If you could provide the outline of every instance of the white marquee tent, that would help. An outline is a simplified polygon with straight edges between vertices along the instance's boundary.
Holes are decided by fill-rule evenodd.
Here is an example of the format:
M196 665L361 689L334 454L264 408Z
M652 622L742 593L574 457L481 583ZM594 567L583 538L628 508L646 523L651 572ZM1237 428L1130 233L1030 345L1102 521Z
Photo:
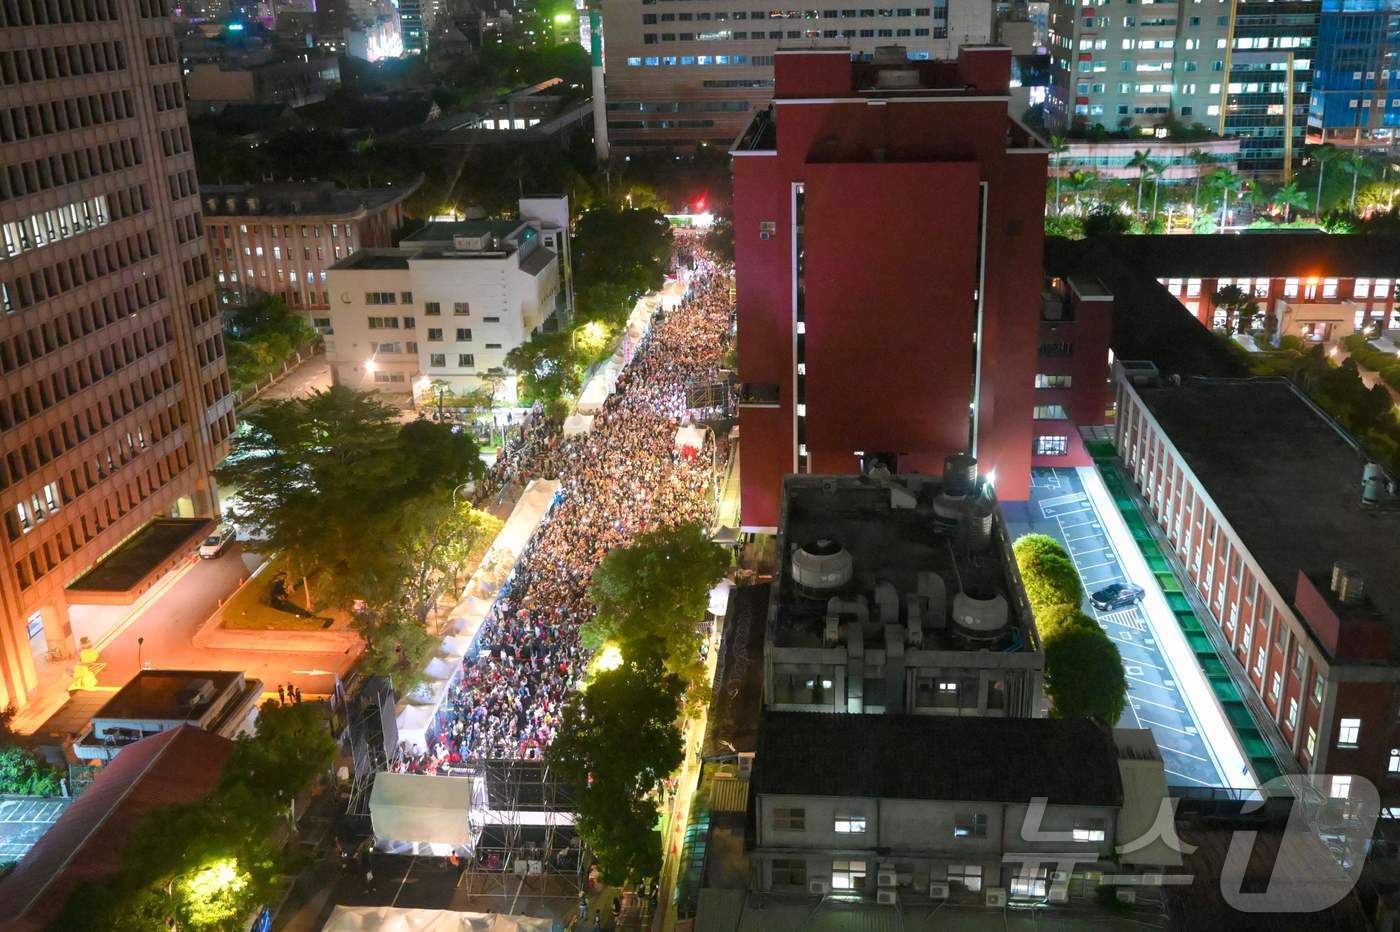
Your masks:
M427 847L427 852L446 855L454 850L472 852L483 822L486 799L485 788L481 781L469 777L398 773L386 771L376 774L370 798L371 825L380 846L396 842Z
M337 905L321 932L549 932L553 927L550 919L492 913L460 912L445 910L400 908L387 906L357 907Z
M595 418L593 415L583 414L575 414L569 416L564 422L562 431L565 438L586 434L592 430Z
M426 680L401 699L396 711L399 741L421 751L426 750L427 734L452 682L460 672L462 659L471 648L480 627L492 607L499 585L497 578L513 567L552 504L561 483L553 480L534 480L527 487L464 590L462 599L450 614L449 635L445 637L425 669Z

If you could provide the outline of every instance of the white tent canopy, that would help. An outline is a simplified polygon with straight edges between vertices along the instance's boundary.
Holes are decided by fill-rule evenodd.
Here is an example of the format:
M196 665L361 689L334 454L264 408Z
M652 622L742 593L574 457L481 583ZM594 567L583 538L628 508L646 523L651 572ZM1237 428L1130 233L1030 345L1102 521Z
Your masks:
M569 416L564 422L562 431L565 438L589 433L593 428L595 416L586 414L575 414Z
M386 906L357 907L337 905L321 932L550 932L553 923L549 919L493 913L459 912L444 910L401 908Z
M675 446L677 450L682 450L688 447L698 451L703 450L706 434L704 430L695 426L683 426L677 429L675 437Z
M475 845L470 818L477 779L466 777L397 773L386 771L376 774L370 800L371 825L377 838L404 842L438 844L471 850Z
M711 614L721 617L726 615L730 594L734 586L733 582L728 579L723 579L711 589L708 598L708 610Z

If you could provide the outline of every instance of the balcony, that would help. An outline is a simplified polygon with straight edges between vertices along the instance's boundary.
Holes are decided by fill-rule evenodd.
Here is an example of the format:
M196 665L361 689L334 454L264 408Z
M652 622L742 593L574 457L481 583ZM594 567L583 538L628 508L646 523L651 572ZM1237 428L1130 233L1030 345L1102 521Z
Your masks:
M768 408L775 409L780 407L780 386L775 383L760 383L745 382L739 383L737 394L739 408Z

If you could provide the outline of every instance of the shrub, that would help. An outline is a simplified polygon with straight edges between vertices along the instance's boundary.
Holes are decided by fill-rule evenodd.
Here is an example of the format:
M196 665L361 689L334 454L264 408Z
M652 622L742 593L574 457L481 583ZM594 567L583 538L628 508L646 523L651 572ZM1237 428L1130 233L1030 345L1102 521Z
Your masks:
M1054 538L1045 534L1027 534L1017 539L1013 546L1013 551L1019 565L1045 554L1051 554L1062 557L1068 556L1063 546Z
M1096 624L1093 628L1080 625L1073 625L1062 630L1045 645L1045 689L1052 703L1052 716L1056 718L1095 718L1111 726L1117 723L1126 707L1127 697L1126 678L1118 648Z
M1043 645L1050 643L1065 632L1074 628L1085 627L1100 630L1096 621L1081 611L1078 605L1063 604L1046 607L1036 612L1035 619L1036 627Z
M1078 606L1084 597L1083 588L1077 571L1071 561L1066 557L1047 552L1020 567L1027 596L1033 610L1037 613L1048 607L1064 605Z

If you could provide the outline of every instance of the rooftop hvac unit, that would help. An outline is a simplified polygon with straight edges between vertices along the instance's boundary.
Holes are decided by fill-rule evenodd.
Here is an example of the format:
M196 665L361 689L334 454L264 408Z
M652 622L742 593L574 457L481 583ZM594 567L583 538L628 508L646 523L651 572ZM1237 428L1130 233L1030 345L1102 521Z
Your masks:
M964 517L964 495L951 493L945 489L936 496L932 507L934 532L951 535L956 533Z
M897 884L897 875L894 868L882 868L878 871L877 878L877 886L883 888L894 888Z
M892 906L898 905L898 895L896 890L892 889L880 889L877 893L877 905Z
M986 888L984 901L986 906L993 907L1005 907L1007 900L1006 892L1005 888L997 887Z
M972 642L995 642L1002 637L1008 624L1009 615L1006 599L997 592L985 597L963 591L954 597L952 615L958 636Z
M835 539L823 538L804 545L793 552L790 563L793 580L800 593L814 597L826 598L848 584L853 576L853 558Z
M952 495L962 496L970 494L975 490L977 481L977 459L966 453L956 453L945 458L943 473L944 491Z
M1054 903L1067 903L1069 899L1069 889L1067 884L1054 884L1049 888L1048 895L1049 902Z
M833 646L840 642L840 618L836 615L827 615L825 619L824 638L824 644L827 646Z
M1379 503L1385 490L1386 478L1383 468L1375 463L1367 463L1363 470L1363 475L1361 499L1364 505L1375 505Z
M950 883L934 881L929 883L929 898L936 900L947 900L950 895Z
M808 880L808 890L810 895L826 895L829 891L828 880L821 878L814 878Z

